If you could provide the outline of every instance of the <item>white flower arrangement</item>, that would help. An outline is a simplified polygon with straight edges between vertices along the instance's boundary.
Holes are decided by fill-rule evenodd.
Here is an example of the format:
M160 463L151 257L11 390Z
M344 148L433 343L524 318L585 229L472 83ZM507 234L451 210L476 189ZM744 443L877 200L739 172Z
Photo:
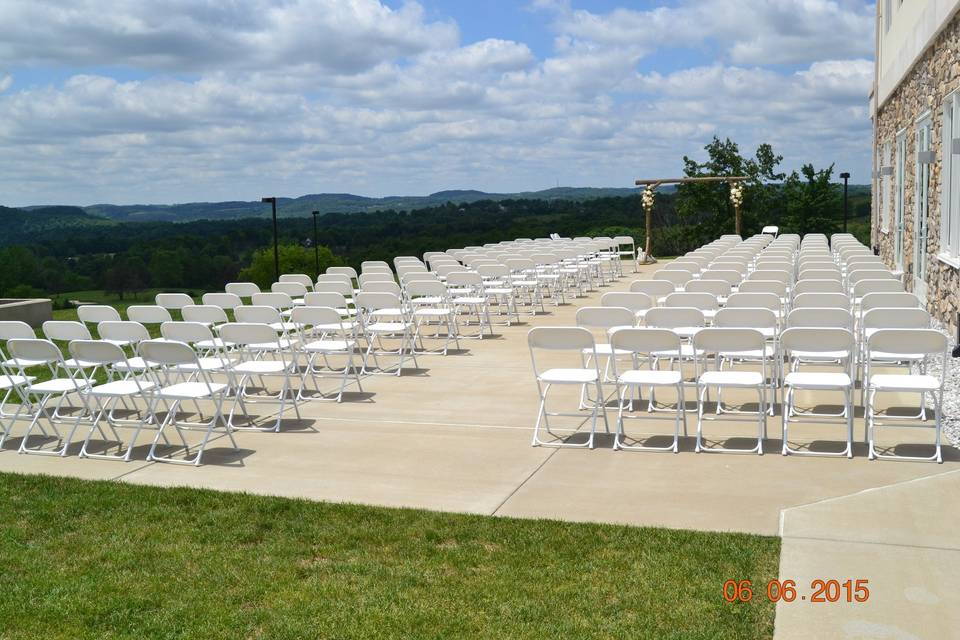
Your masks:
M732 204L736 207L740 207L743 202L743 189L741 184L739 182L731 184L730 189L730 200Z
M648 185L644 190L642 196L642 205L646 211L652 210L654 205L655 195L653 189Z

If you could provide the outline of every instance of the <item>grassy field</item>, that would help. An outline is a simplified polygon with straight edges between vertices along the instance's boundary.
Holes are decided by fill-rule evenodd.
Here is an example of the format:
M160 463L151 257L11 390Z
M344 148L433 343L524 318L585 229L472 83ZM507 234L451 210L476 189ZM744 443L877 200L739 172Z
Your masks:
M0 638L114 638L555 638L758 639L772 636L774 609L763 597L748 603L726 604L721 587L729 577L764 583L777 574L780 540L771 537L500 518L333 504L190 489L168 489L47 477L4 474L0 476L0 554L4 564L0 576Z

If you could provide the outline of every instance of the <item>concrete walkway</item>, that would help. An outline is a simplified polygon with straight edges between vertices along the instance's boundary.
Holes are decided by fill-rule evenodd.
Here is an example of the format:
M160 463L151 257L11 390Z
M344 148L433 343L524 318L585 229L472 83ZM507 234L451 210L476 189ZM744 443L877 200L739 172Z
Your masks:
M601 437L595 451L530 447L537 398L525 336L531 324L498 328L495 339L463 340L463 352L447 356L420 356L420 369L399 377L377 376L363 380L365 394L350 393L344 403L312 402L303 405L303 421L286 415L281 433L239 433L239 453L222 437L212 444L199 468L145 462L146 445L138 446L132 463L17 455L21 426L0 453L0 471L58 474L157 485L183 485L325 500L510 516L595 521L783 536L781 578L808 582L813 578L869 578L872 599L865 605L791 603L778 608L777 638L941 638L958 636L958 562L956 497L960 488L960 457L948 448L944 465L869 461L861 445L854 460L779 456L780 416L770 419L766 455L696 455L688 438L679 454L613 452L608 437ZM601 291L535 319L535 325L571 325L578 306L599 304ZM748 437L756 431L754 422L710 426L717 439ZM841 426L797 427L798 439L835 440L841 436ZM602 291L628 290L632 274ZM667 433L672 427L661 422L649 431ZM638 278L649 277L654 268L645 266ZM862 421L858 418L855 432L862 437ZM926 437L908 429L907 438ZM690 430L695 429L695 414L689 415Z

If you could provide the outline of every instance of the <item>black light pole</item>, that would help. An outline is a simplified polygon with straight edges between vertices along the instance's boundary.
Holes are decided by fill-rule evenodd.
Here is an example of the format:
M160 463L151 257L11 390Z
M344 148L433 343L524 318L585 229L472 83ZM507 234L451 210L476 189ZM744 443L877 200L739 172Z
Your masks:
M313 229L314 235L313 240L315 252L315 273L317 279L319 276L319 253L318 240L317 221L320 211L312 211L313 221Z
M850 173L844 172L839 175L844 181L843 204L844 219L843 230L845 234L847 232L848 210L848 180L850 177Z
M275 281L279 281L280 274L279 263L278 240L278 227L277 222L276 197L263 197L260 202L267 203L271 203L272 207L273 236L274 246L275 279Z

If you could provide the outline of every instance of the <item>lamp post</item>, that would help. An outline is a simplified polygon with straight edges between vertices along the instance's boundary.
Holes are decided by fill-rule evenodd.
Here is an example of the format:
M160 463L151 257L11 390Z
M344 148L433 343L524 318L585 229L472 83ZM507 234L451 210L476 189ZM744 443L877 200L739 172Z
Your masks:
M848 181L850 177L850 173L844 172L839 175L844 180L843 203L843 211L844 217L843 230L845 234L847 232L848 210Z
M317 221L320 211L312 211L313 221L313 240L315 252L315 281L319 276L319 255L318 238Z
M278 227L277 222L276 197L263 197L260 202L272 204L272 215L273 231L274 251L275 275L275 281L279 281L280 274L279 263L278 240Z

